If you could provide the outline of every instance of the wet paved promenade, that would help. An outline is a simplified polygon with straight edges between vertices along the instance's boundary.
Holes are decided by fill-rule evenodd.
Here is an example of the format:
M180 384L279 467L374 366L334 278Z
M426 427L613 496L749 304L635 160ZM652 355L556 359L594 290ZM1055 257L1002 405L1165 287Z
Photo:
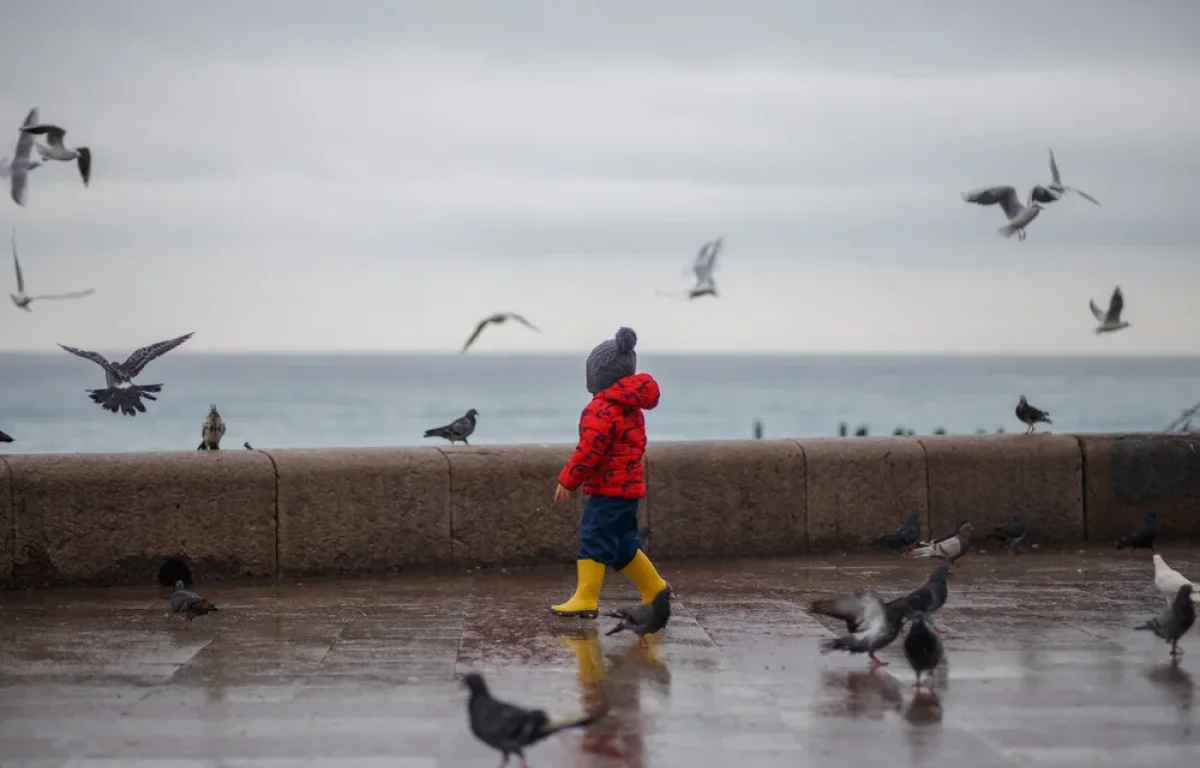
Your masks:
M949 604L938 614L950 658L936 697L916 697L899 641L880 654L891 666L869 673L865 658L818 654L818 641L836 627L805 615L807 600L870 585L892 598L921 584L932 563L880 556L661 565L676 591L673 622L651 649L638 650L633 635L597 636L583 627L608 628L613 623L557 619L546 610L573 589L573 569L246 586L197 586L222 612L197 619L191 632L166 612L169 589L116 589L0 593L0 766L144 768L150 766L456 768L499 765L499 755L470 737L458 674L483 670L497 697L565 712L609 706L609 716L590 731L559 734L528 751L532 768L587 766L972 766L1200 766L1200 736L1192 703L1200 665L1200 632L1180 643L1187 655L1172 668L1165 643L1131 628L1165 606L1153 585L1151 557L1092 548L1085 554L971 555L951 577ZM1164 550L1168 564L1200 581L1200 551ZM635 599L631 585L610 572L603 604L612 607Z

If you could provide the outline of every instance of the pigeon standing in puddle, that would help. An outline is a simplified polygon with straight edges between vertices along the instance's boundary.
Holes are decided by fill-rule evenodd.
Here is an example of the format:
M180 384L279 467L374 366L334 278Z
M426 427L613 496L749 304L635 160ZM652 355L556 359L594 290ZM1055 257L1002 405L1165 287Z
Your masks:
M1195 607L1192 600L1193 588L1190 582L1180 587L1170 606L1161 614L1142 625L1135 627L1136 630L1151 630L1155 635L1171 644L1170 656L1176 656L1182 653L1177 647L1178 640L1191 628L1195 621Z
M170 599L170 607L175 614L184 616L184 630L190 630L192 619L219 610L213 603L186 589L183 580L175 582L175 590Z
M502 768L507 765L510 755L516 755L521 761L522 768L527 768L524 749L564 729L587 726L596 721L598 717L589 715L579 715L562 719L551 719L545 710L527 709L495 699L491 694L481 674L472 672L464 676L463 684L470 692L468 702L469 723L472 734L482 742L501 752L503 756Z
M932 673L942 660L944 652L941 640L937 632L932 630L924 614L917 612L912 617L910 628L903 645L905 655L916 676L915 687L920 690L922 673Z
M620 623L604 634L612 635L625 630L634 632L638 637L639 646L646 646L645 634L654 634L665 628L671 616L671 602L672 588L668 585L658 593L650 603L641 603L634 607L605 613L607 616L620 619Z

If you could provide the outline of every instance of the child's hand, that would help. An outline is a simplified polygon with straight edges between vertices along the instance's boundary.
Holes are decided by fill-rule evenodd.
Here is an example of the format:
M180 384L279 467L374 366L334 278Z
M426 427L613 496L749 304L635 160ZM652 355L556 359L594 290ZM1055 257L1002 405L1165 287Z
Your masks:
M561 502L569 500L571 496L571 492L560 483L559 483L556 488L554 495L554 502Z

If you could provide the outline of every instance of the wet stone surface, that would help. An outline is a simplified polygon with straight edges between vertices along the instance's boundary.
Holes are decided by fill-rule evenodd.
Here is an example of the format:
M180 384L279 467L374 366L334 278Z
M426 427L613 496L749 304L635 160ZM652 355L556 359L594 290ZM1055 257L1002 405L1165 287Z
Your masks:
M840 628L804 613L808 600L871 585L889 599L919 586L934 563L880 555L714 563L663 563L662 571L675 587L674 618L662 636L641 650L631 635L602 636L614 620L584 622L553 617L547 607L571 594L574 569L250 585L196 585L221 611L196 620L190 632L166 612L169 589L133 588L0 593L0 767L311 766L438 768L499 765L499 755L470 736L459 675L482 670L497 697L559 713L608 708L608 716L590 730L561 733L528 750L530 766L908 766L1200 766L1200 736L1192 703L1200 670L1200 629L1184 637L1181 663L1171 666L1164 642L1132 628L1166 606L1153 586L1151 556L1091 548L1084 554L970 555L951 576L949 604L937 614L949 655L934 696L917 695L899 641L879 655L891 665L870 673L864 656L820 655L817 642ZM619 574L608 574L602 608L633 602L636 592ZM1171 566L1200 581L1200 551L1163 551Z

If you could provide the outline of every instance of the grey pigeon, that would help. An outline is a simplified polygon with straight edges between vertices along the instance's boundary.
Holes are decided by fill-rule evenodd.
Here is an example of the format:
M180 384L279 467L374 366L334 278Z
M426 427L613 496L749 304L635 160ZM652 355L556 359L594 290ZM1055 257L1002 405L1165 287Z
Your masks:
M248 441L244 442L244 448L247 450L253 450L252 446L250 445Z
M923 673L932 672L942 660L944 652L941 640L922 612L912 614L910 628L903 645L906 658L909 662L916 676L916 688L921 688L921 677Z
M957 520L954 527L951 531L931 540L928 542L920 542L920 546L925 546L931 544L941 544L956 536L961 528L969 522L965 517Z
M1191 628L1195 621L1195 607L1192 601L1193 588L1190 583L1181 586L1170 607L1157 617L1134 629L1141 630L1148 630L1171 644L1171 657L1181 654L1177 647L1178 640Z
M213 603L186 589L183 580L175 582L175 590L170 599L170 607L175 614L183 614L185 619L184 630L190 629L192 619L219 610Z
M459 440L469 446L468 437L474 432L476 425L477 409L471 408L465 415L445 426L429 429L424 433L424 437L441 437L449 440L451 444Z
M0 431L0 442L7 443L14 442L14 438L2 431Z
M645 646L645 635L654 634L665 628L671 616L671 602L672 588L668 585L657 593L653 600L627 609L620 609L614 612L606 612L606 616L621 619L620 623L604 634L612 635L625 630L631 631L638 635L638 645Z
M921 613L929 618L945 604L948 597L948 584L949 568L943 565L935 568L926 583L909 594L906 599L910 611ZM938 634L942 632L934 627Z
M912 510L907 515L903 523L894 530L875 539L868 544L872 547L882 547L898 553L909 549L919 541L920 535L919 510Z
M479 322L471 335L465 343L459 354L465 353L470 346L474 343L487 325L492 324L500 325L510 319L514 319L537 333L541 331L533 325L520 314L512 313L496 313L485 318Z
M219 450L220 442L226 431L226 426L215 404L211 404L209 413L202 423L202 440L197 450Z
M152 344L134 351L124 363L111 362L98 353L82 350L59 344L61 348L72 354L95 362L105 370L106 387L102 389L87 390L92 401L100 405L106 410L116 413L121 412L130 416L147 410L141 399L157 400L153 393L161 392L163 384L135 385L131 382L145 367L148 363L177 347L192 337L193 332L182 336Z
M969 522L965 522L960 526L956 535L942 542L935 542L923 547L912 550L909 555L915 557L936 557L944 559L954 564L969 550L972 527Z
M1043 422L1048 424L1052 424L1049 412L1043 411L1028 404L1025 396L1021 394L1015 413L1018 419L1027 426L1026 434L1032 434L1036 423Z
M964 201L982 206L999 204L1009 222L996 231L1005 238L1011 238L1013 234L1017 234L1020 241L1026 238L1025 228L1043 211L1042 205L1036 201L1032 189L1028 202L1023 204L1018 197L1014 187L1006 185L979 189L961 194Z
M476 738L501 752L503 756L502 768L507 765L510 755L516 755L521 761L522 768L527 768L524 749L559 731L574 727L584 727L596 721L599 717L590 715L580 715L553 721L544 710L524 708L493 698L482 676L473 672L464 676L463 685L469 689L468 710L470 729Z
M1009 523L995 527L988 537L1002 541L1010 555L1015 554L1020 548L1020 544L1028 533L1028 527L1019 514L1014 514Z
M830 600L816 600L811 603L808 612L841 619L846 622L848 633L835 638L823 640L819 646L822 654L837 650L853 654L867 653L873 668L888 665L875 656L875 652L889 645L899 634L910 611L906 596L886 603L871 590L860 590L852 595L840 597Z
M1146 515L1142 524L1132 533L1116 541L1116 550L1129 548L1133 551L1139 549L1148 549L1155 553L1155 547L1157 528L1157 516L1155 511L1150 511Z

